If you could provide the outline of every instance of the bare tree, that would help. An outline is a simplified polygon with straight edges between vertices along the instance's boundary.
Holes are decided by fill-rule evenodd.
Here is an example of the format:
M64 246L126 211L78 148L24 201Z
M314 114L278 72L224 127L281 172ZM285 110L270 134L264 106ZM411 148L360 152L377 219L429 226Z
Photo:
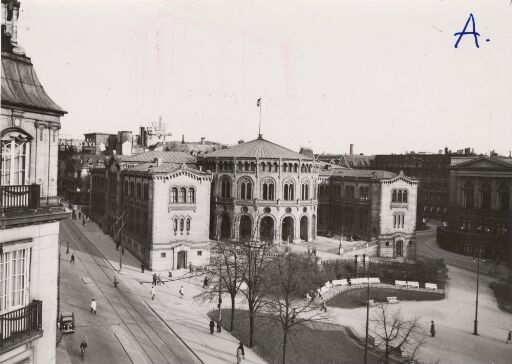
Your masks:
M258 311L265 303L264 298L268 295L268 291L271 284L268 278L267 270L271 266L272 262L270 253L276 250L271 242L250 241L239 243L241 253L245 267L242 271L242 278L246 286L241 291L244 295L248 305L249 315L249 347L253 347L254 325L254 321Z
M286 353L288 337L293 326L304 323L323 320L326 316L321 314L317 306L313 306L311 302L304 299L304 293L309 291L315 288L315 269L311 258L305 255L301 254L284 253L276 256L273 262L271 274L271 279L275 284L270 294L265 298L266 304L266 309L276 317L280 324L282 329L282 363L286 364Z
M411 320L405 320L399 309L395 311L388 309L388 304L381 303L376 306L374 317L371 321L374 325L370 330L374 337L376 347L384 347L384 362L389 364L389 358L391 354L397 354L406 353L408 358L408 363L415 363L418 352L425 342L425 335L419 324L418 316Z
M234 320L235 319L236 297L243 282L242 277L246 266L241 259L240 254L243 251L238 248L237 243L231 242L219 241L212 247L212 251L216 252L216 256L211 259L210 266L208 273L212 277L212 281L198 297L204 300L207 299L211 301L215 298L220 298L223 292L229 294L231 301L231 315L229 332L233 330Z

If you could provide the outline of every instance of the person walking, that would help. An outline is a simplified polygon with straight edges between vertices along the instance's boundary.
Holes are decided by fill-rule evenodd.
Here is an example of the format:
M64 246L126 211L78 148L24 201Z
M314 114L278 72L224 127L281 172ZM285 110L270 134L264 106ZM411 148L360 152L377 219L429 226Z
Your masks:
M181 298L183 298L184 294L184 290L183 286L181 286L179 291L180 297Z
M321 312L322 310L326 313L327 312L327 308L325 302L326 301L322 301L321 307L320 310Z
M96 314L97 304L94 298L93 298L90 305L90 312Z
M151 295L153 301L154 300L155 294L155 285L152 285L151 291Z
M85 352L86 349L88 345L87 344L86 340L85 339L81 342L80 347L80 349L82 357L84 356Z
M221 333L222 330L221 321L219 318L217 321L217 332L220 333Z
M509 344L512 340L512 331L509 331L508 334L506 344Z
M67 241L66 244L66 254L69 254L69 241Z
M431 327L430 329L431 337L435 337L436 330L435 332L435 326L434 321L431 321Z
M237 364L240 364L242 360L242 352L240 348L237 348L236 355Z
M208 282L208 278L209 277L205 276L203 284L203 288L207 288L208 286L209 280Z
M74 263L75 262L75 258L74 253L72 253L70 259L70 263Z
M213 336L214 333L215 323L213 318L211 318L209 326L210 328L210 332Z
M240 350L241 352L241 354L244 360L245 360L245 356L244 347L243 340L240 340L239 345L237 350Z
M172 277L172 273L173 272L169 271L168 277L171 281Z
M152 277L152 285L155 286L157 282L157 276L155 272Z

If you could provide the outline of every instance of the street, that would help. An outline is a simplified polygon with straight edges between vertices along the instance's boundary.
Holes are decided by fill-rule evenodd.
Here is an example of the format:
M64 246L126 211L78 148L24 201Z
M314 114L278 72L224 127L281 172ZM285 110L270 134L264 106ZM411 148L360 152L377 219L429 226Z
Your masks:
M196 363L200 362L179 340L166 326L164 322L154 315L145 304L138 293L133 292L125 283L118 289L113 286L114 269L95 247L90 245L70 219L61 223L60 234L62 243L61 248L61 312L74 312L77 329L74 334L65 334L57 352L57 363L82 363L79 347L81 341L85 339L88 345L84 362L97 363ZM90 302L93 297L97 302L97 315L89 312ZM75 263L70 263L70 255L75 253ZM70 252L66 255L66 244L69 240Z

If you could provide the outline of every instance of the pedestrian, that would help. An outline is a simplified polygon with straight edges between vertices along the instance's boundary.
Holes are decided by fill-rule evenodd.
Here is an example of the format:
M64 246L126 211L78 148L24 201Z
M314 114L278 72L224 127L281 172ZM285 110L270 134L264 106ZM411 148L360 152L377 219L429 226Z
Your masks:
M151 292L152 300L154 300L155 294L155 285L152 285Z
M193 268L191 263L189 263L189 272L192 273L193 272Z
M316 247L313 247L313 253L316 257L317 254Z
M221 319L218 319L217 322L217 332L220 333L221 333L222 328L221 325Z
M326 301L322 301L321 307L320 310L321 312L322 310L326 313L327 312L327 308L325 302Z
M172 279L172 273L173 272L169 271L168 276L169 279Z
M512 331L509 331L508 334L506 344L507 344L512 341Z
M154 287L157 283L157 277L155 272L152 277L152 284Z
M157 284L159 285L163 283L161 279L161 277L160 272L157 277Z
M237 350L240 350L241 352L241 356L242 354L243 359L245 359L245 355L244 348L243 340L240 340L239 345Z
M96 302L94 298L93 298L90 305L90 312L96 314L97 303Z
M311 247L309 244L307 248L307 253L308 255L311 254Z
M81 213L79 210L78 218L81 219Z
M85 351L87 347L87 343L84 338L84 340L81 342L80 347L81 355L84 356Z
M306 299L309 303L311 300L312 299L310 294L309 293L308 291L306 294Z
M144 264L141 264L141 272L144 273Z
M67 241L66 246L66 254L69 254L69 241Z
M236 356L237 364L240 364L242 360L242 353L240 348L237 348Z
M75 258L74 253L71 254L70 263L74 263L75 262Z
M434 321L431 321L431 327L430 329L431 337L434 337L436 332L435 330L435 326Z
M83 221L83 226L86 226L86 221L85 216L84 214Z
M203 288L207 288L208 286L208 282L209 284L208 279L208 278L209 277L205 276L203 284Z
M181 298L183 298L184 294L184 290L183 286L181 286L179 291L180 297Z
M211 318L209 326L210 328L210 332L213 336L214 333L215 323L213 319L214 318Z

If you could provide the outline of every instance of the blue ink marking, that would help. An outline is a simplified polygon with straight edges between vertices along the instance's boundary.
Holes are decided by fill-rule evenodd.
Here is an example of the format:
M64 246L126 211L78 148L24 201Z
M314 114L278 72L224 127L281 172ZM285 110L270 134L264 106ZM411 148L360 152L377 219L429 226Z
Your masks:
M466 23L462 31L460 32L454 33L454 36L458 36L458 38L456 42L454 48L458 48L459 43L464 35L473 35L474 37L476 47L479 48L478 40L478 36L480 36L480 35L476 30L476 26L473 14L471 12ZM470 22L472 22L472 31L467 31Z

